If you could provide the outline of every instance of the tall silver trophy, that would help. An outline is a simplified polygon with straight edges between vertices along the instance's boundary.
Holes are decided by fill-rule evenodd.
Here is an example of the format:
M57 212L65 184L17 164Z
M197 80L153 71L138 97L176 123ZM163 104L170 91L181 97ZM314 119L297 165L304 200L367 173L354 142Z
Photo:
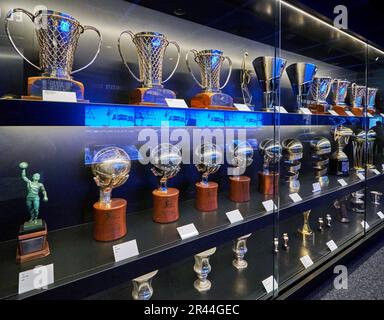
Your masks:
M307 98L310 91L313 79L318 69L316 65L310 63L300 62L298 63L294 63L287 67L286 71L290 80L293 92L296 97L296 107L295 111L298 112L301 110L299 109L307 106Z
M280 79L286 66L287 61L279 57L269 56L261 56L253 60L253 66L255 70L260 86L263 92L263 106L262 110L265 111L274 112L277 101L277 96L280 83Z
M354 134L352 138L353 152L354 165L354 169L359 173L364 173L366 168L371 169L375 168L374 161L374 142L376 138L376 133L374 130L370 130L366 131L362 129L358 129Z
M301 166L301 160L303 157L303 146L301 142L297 139L289 138L282 141L283 157L284 164L286 172L285 173L285 181L288 183L290 192L298 192L300 188L299 173Z
M196 83L201 87L203 91L195 96L191 99L191 106L194 108L205 108L234 109L233 104L233 98L229 95L221 92L222 89L228 84L232 70L232 61L228 56L224 56L223 52L219 50L212 50L214 49L198 51L193 48L186 53L186 64L189 71ZM189 55L193 53L194 61L200 67L201 82L198 81L191 69L189 62ZM228 61L229 67L229 72L226 80L223 85L220 85L220 81L222 66L225 61Z
M376 95L378 91L378 88L368 87L367 92L367 97L366 101L367 107L367 112L371 113L373 115L376 113L375 104Z
M76 93L77 100L84 100L84 85L72 79L72 75L90 66L96 59L101 49L102 39L100 32L96 28L89 26L83 26L74 18L66 13L49 10L41 10L33 14L25 9L17 8L9 11L5 20L5 29L9 40L16 51L24 60L32 66L41 71L41 76L28 78L28 95L22 97L25 99L42 99L43 94L43 90L48 90L72 92ZM23 55L23 54L16 46L10 33L9 24L15 13L23 13L29 17L33 23L39 46L39 66L33 63ZM80 36L87 30L95 31L99 38L98 47L96 53L90 62L86 65L76 70L72 70L73 68L74 56Z
M364 101L366 93L366 88L365 86L357 85L356 83L352 83L349 90L350 94L350 98L351 110L352 113L357 116L361 116L363 115L364 107Z
M326 114L329 108L328 104L326 100L331 90L332 78L328 77L314 77L310 90L312 98L313 98L313 102L310 103L309 108L312 113L319 114Z
M353 134L353 132L351 129L340 124L336 126L331 129L331 134L333 137L336 147L336 151L331 155L330 164L330 170L332 174L339 176L349 176L349 160L347 154L343 150L348 144L350 139Z
M345 111L349 111L345 101L347 96L348 90L350 83L349 81L345 80L338 79L334 79L332 85L332 109L337 113L340 115L347 115Z
M118 49L121 57L131 76L143 85L139 88L135 89L129 96L130 103L144 105L167 105L165 98L175 99L176 95L173 91L163 87L163 84L170 80L177 68L179 63L181 51L179 44L177 42L168 40L166 35L156 32L140 32L136 34L129 30L125 30L120 35L118 42ZM136 76L129 65L122 51L122 36L126 34L129 35L136 49L139 63L139 76ZM170 44L174 45L177 50L177 57L176 64L170 75L164 80L162 80L163 74L163 67L164 57L167 49Z
M323 137L315 137L310 140L310 145L312 156L313 163L313 167L315 174L315 178L317 179L321 186L327 186L329 183L328 173L329 161L329 155L331 152L331 143L327 138Z

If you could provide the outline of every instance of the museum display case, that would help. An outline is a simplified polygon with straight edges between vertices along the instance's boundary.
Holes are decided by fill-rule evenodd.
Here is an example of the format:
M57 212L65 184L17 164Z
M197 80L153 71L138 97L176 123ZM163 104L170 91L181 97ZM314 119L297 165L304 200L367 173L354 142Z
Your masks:
M136 4L121 0L105 1L20 1L1 3L0 62L3 71L0 83L0 144L5 156L0 167L0 257L0 299L7 299L197 299L279 299L299 290L302 285L383 229L382 180L384 174L382 144L377 124L383 118L384 51L351 31L337 29L325 18L293 1L276 0L191 2L178 7L173 2L140 1ZM33 275L28 271L46 266L48 274L42 289L33 287ZM200 3L213 9L200 11Z

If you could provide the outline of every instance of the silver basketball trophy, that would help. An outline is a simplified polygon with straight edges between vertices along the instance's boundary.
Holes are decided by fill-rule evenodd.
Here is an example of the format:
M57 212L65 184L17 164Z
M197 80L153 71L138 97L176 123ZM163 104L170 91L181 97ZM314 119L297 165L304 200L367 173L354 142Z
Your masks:
M293 138L289 138L282 141L283 156L283 160L285 169L285 180L288 184L290 192L298 192L300 188L299 173L301 166L301 160L303 157L303 147L302 143L298 140Z
M348 114L345 112L350 110L349 109L346 104L346 99L350 82L346 80L336 79L334 79L332 85L332 109L337 113L344 116Z
M143 85L130 93L129 98L130 103L134 104L154 106L159 105L167 105L165 98L176 99L176 94L171 90L164 88L163 84L170 80L177 68L179 63L181 51L179 44L177 42L168 40L166 35L156 32L140 32L135 34L131 31L125 30L120 35L118 42L118 49L121 57L131 76ZM124 34L129 34L137 52L139 65L139 77L135 75L128 63L123 53L121 43ZM174 45L177 50L177 57L176 64L170 75L163 81L163 67L165 52L170 44Z
M253 60L253 65L261 88L263 92L263 104L262 111L274 112L277 101L277 96L280 83L280 79L282 75L286 65L286 60L279 57L269 56L262 56Z
M328 77L314 77L310 90L313 101L309 104L309 108L313 114L326 114L329 108L329 106L326 100L331 90L332 78Z
M29 64L42 72L41 76L28 78L28 95L21 98L26 99L42 100L44 90L74 92L78 101L84 100L84 85L72 79L72 75L89 67L96 59L101 49L102 39L100 32L96 28L89 26L82 26L78 21L68 14L61 12L49 10L41 10L33 14L23 9L17 8L9 11L5 21L5 30L10 42L18 54ZM33 23L39 47L39 66L33 63L25 57L15 44L10 34L9 23L15 13L23 13L29 17ZM87 30L95 31L99 38L98 48L96 53L90 62L85 66L73 71L73 67L74 57L80 36Z
M364 111L364 101L366 93L366 87L364 86L357 85L356 83L352 83L349 90L350 94L350 96L351 112L356 116L362 116Z
M194 96L191 100L191 107L196 108L221 109L228 109L233 110L233 98L229 95L221 92L222 89L228 84L232 70L232 61L228 56L224 56L223 52L219 50L205 50L199 51L192 49L186 53L186 64L189 71L195 81L203 90L202 92ZM189 62L189 56L192 52L194 60L200 69L201 81L198 81L191 69ZM220 82L221 72L223 64L227 59L229 66L229 72L226 80L221 87Z
M298 63L294 63L287 67L286 71L290 80L293 92L296 97L296 105L295 112L300 112L300 108L305 108L307 105L307 99L312 85L313 79L318 69L316 65L310 63L300 62Z
M331 152L331 143L327 138L323 137L315 137L311 139L310 144L312 155L313 164L313 168L315 173L315 177L321 186L327 186L329 183L328 173L329 161L329 155Z
M377 95L378 90L377 88L369 87L368 86L367 93L367 97L366 101L367 107L367 112L368 112L373 115L375 115L376 111L375 106L376 93Z

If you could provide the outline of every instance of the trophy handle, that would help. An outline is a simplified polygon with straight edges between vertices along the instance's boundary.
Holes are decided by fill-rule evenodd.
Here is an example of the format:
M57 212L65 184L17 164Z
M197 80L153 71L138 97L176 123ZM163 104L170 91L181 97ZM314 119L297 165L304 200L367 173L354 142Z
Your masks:
M99 30L91 26L84 26L83 28L83 32L88 31L86 30L91 30L97 33L99 40L98 48L92 60L86 65L78 69L71 72L71 75L83 70L87 68L92 65L98 56L101 50L102 40L102 36Z
M227 60L229 65L229 71L228 76L224 84L224 85L219 88L220 90L224 88L228 83L232 72L232 63L231 59L227 56L225 56L224 59L224 61Z
M175 66L173 70L169 76L166 80L162 81L162 84L166 83L173 75L175 72L179 64L181 54L181 50L179 44L175 41L169 41L169 44L173 44L176 48L178 53L177 61Z
M128 64L121 50L121 39L124 34L130 34L132 41L134 37L134 33L132 31L126 30L120 34L118 41L118 50L121 57L125 65L129 72L132 76L134 78L139 82L143 82L143 80L136 76L131 69Z
M195 82L203 89L205 89L205 88L197 79L193 73L190 67L189 62L189 55L191 52L195 54L196 56L197 50L193 49L190 49L186 54L186 63L188 70L192 76Z
M35 18L33 14L26 10L20 8L16 8L11 10L10 10L7 15L5 21L5 30L8 38L16 52L27 62L32 66L41 71L41 68L33 63L25 57L17 47L13 40L10 33L9 26L9 20L13 15L15 13L19 12L23 13L28 16L31 20L33 23Z

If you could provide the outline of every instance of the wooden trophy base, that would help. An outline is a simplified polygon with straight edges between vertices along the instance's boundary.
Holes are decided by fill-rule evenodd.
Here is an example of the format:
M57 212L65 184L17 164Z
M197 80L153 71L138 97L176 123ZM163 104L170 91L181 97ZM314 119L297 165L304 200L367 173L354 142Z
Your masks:
M129 96L129 103L137 105L152 106L167 106L166 99L176 99L176 94L172 90L166 89L160 86L152 88L138 88L131 92Z
M163 191L157 189L152 192L153 198L153 206L154 204L153 213L153 221L160 223L169 223L177 221L179 218L179 208L178 204L179 194L179 190L175 188L168 188L166 192L161 192Z
M348 107L347 106L343 106L335 105L332 107L332 111L333 109L338 115L347 116L346 112L348 109Z
M308 107L313 114L327 114L327 105L319 104L312 104L308 106Z
M354 115L359 117L363 116L363 111L365 110L361 107L351 107L351 111Z
M376 114L376 109L371 108L367 108L367 112L373 116Z
M23 224L20 228L18 239L19 243L16 254L16 263L22 263L36 259L42 258L48 256L50 253L49 245L47 239L47 227L45 221L43 225L39 230L31 231L23 231Z
M196 209L202 212L207 212L216 211L218 208L217 194L218 192L218 184L214 182L210 182L209 181L207 185L205 185L201 182L199 182L195 184L196 188Z
M27 100L42 100L43 96L43 90L59 91L66 92L75 92L76 94L77 101L84 102L84 85L80 82L74 80L68 79L59 78L45 77L39 76L41 77L28 77L28 96L22 96L22 99Z
M233 105L233 98L229 95L222 93L204 92L198 94L191 99L191 107L194 108L214 109L227 110L237 110Z
M277 194L279 185L279 173L275 172L266 174L267 173L259 172L258 175L258 188L259 192L265 195L272 195Z
M93 235L95 240L104 242L116 240L123 237L127 234L126 219L126 208L127 204L126 200L122 199L114 198L108 206L100 202L96 202L93 206L94 220L94 224Z
M240 203L243 202L248 202L250 199L250 183L251 179L249 177L245 176L240 176L238 177L231 177L229 178L230 184L230 193L229 197L231 201Z

